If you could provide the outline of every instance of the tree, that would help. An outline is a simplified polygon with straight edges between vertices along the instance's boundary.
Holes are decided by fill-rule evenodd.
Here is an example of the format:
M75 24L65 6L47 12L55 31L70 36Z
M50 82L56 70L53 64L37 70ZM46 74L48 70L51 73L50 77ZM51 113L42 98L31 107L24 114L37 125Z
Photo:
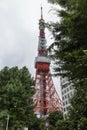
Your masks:
M73 130L72 125L71 126L72 122L66 119L67 120L59 120L56 124L55 130Z
M55 126L55 125L58 120L62 120L63 118L63 113L59 111L54 111L50 113L47 119L48 120L50 125Z
M49 0L49 1L54 3L59 4L63 7L62 8L60 11L56 11L59 15L61 18L61 22L57 22L50 25L50 28L52 32L53 36L55 40L53 44L52 43L52 47L55 47L56 45L56 48L54 48L54 52L53 57L56 59L55 62L56 67L54 68L57 75L61 75L66 76L73 82L75 82L75 83L84 79L85 81L87 77L87 72L86 74L87 68L87 56L84 52L87 48L86 42L87 40L86 33L87 35L87 16L86 18L87 10L86 12L87 1L83 0Z
M33 113L33 107L34 107L33 103L32 98L31 98L34 93L34 81L31 75L26 67L21 68L23 69L18 69L18 67L16 67L10 68L6 67L0 71L0 122L2 122L5 126L6 124L6 119L9 114L9 128L21 128L25 126L30 127L31 127L34 121L33 120L35 119L35 115Z
M81 130L86 130L87 128L87 118L82 117L79 122L78 125L78 129Z
M71 125L72 125L71 129L73 130L82 129L86 129L86 123L85 123L87 119L87 114L86 110L87 106L87 92L86 94L87 88L87 55L84 50L87 50L87 7L87 1L85 0L47 0L50 2L57 5L59 4L62 7L60 11L58 10L56 10L57 16L61 17L61 21L60 22L52 23L49 25L49 29L50 29L52 33L54 38L54 42L53 43L50 47L52 54L52 56L55 60L55 67L54 68L56 75L60 75L64 77L64 76L68 77L69 81L73 83L73 87L74 86L76 91L74 96L71 101L71 104L72 106L69 113L69 120L72 121Z
M63 113L59 111L55 111L51 112L47 118L48 123L49 121L50 130L54 130L56 126L56 123L60 121L61 120L63 120Z
M48 117L47 118L48 123L49 121L50 128L48 129L53 130L74 130L72 128L72 124L71 126L72 122L68 119L64 120L63 117L63 113L61 112L55 111L51 113L50 113Z
M69 115L69 119L73 122L72 126L74 126L72 127L76 129L74 130L77 130L78 126L80 126L79 123L80 123L85 120L81 120L83 119L87 120L87 112L86 108L87 104L87 92L86 94L87 88L87 81L85 82L83 82L77 85L78 84L75 85L76 91L73 98L71 99L71 103L72 107L70 108ZM86 125L85 124L83 128L86 129ZM83 123L85 123L84 121ZM80 130L80 128L78 129Z
M43 129L44 127L43 128L42 123L43 119L39 118L36 118L32 126L31 130L43 130L41 129L45 130ZM29 129L30 129L30 128L29 127Z

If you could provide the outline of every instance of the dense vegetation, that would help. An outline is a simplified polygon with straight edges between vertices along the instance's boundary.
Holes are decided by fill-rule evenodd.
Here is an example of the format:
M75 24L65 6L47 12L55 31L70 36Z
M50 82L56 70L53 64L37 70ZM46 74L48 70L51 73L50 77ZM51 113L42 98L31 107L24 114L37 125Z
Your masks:
M14 128L14 129L18 128L22 128L26 126L27 127L31 128L34 123L36 119L35 115L33 113L33 108L34 106L31 98L34 93L34 87L31 86L34 86L34 81L29 72L27 68L25 67L21 68L23 69L18 69L18 67L16 67L10 68L6 67L0 71L0 126L4 127L5 129L6 125L8 116L9 116L9 126L8 124L9 129Z
M54 41L50 47L49 49L53 58L54 59L55 59L54 63L55 65L54 69L55 71L55 75L59 75L63 76L68 77L69 81L73 83L73 87L74 86L76 91L74 96L72 100L71 101L72 106L69 113L68 118L68 120L66 120L62 123L63 122L57 123L57 126L59 126L55 129L60 130L78 130L76 129L83 130L81 129L86 130L87 128L87 110L86 112L87 104L87 60L87 53L85 53L87 49L87 1L85 0L49 0L47 1L53 4L59 5L61 6L61 10L56 10L57 17L60 18L60 22L52 23L49 24L49 28L52 33L54 40ZM61 129L57 128L60 126L61 123ZM64 127L62 124L65 122Z

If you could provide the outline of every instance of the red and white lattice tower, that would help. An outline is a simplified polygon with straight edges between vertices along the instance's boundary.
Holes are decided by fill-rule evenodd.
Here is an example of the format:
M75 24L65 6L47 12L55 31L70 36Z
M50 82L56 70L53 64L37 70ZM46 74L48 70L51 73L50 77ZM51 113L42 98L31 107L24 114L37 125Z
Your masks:
M60 97L59 97L54 85L52 78L52 76L50 72L50 60L47 54L46 44L45 33L45 23L43 17L42 6L41 8L41 19L39 21L39 31L40 29L39 36L38 51L38 55L35 59L36 76L35 79L36 80L35 87L36 92L34 96L35 110L34 108L35 113L41 116L42 117L47 116L50 112L55 111L62 111L62 103Z

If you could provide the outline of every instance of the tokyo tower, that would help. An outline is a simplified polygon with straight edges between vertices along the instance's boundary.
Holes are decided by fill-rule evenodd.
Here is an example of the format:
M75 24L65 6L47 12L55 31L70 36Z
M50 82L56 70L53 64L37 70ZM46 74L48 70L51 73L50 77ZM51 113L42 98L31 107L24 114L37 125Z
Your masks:
M39 21L39 35L38 50L38 54L36 58L35 59L36 76L35 77L35 88L36 92L34 96L34 102L35 106L34 110L36 114L37 114L41 117L45 117L45 116L49 115L50 112L55 111L62 111L62 103L60 97L59 97L54 85L52 78L52 76L50 70L50 64L51 62L49 57L48 57L46 45L45 32L45 22L43 18L43 11L41 6L41 17Z

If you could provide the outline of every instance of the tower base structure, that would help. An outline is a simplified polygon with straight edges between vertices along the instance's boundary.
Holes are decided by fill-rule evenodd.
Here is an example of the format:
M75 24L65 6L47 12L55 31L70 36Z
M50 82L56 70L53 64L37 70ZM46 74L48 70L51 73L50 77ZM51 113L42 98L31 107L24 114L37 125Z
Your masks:
M40 62L38 59L40 58L36 58L36 65L35 65L37 69L36 70L36 84L35 88L36 92L34 100L35 106L35 110L34 108L35 113L41 117L44 117L48 115L53 111L62 111L62 103L60 97L59 97L54 85L51 73L50 72L50 68L49 70L50 64L50 60L45 60L45 63L43 59L45 58L40 59Z

